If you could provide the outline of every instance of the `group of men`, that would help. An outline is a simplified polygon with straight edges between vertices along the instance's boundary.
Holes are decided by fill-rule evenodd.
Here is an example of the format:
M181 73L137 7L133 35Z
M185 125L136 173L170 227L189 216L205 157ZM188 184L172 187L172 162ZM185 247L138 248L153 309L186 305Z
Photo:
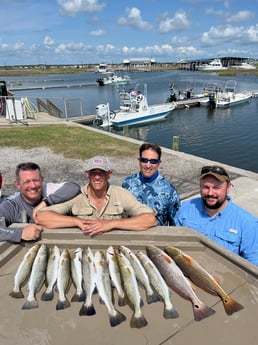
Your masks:
M0 215L6 219L6 227L0 227L0 239L15 242L23 240L35 240L39 238L43 227L51 228L78 227L85 233L93 236L116 229L135 231L142 231L157 226L184 226L195 230L210 238L220 245L239 255L253 264L258 265L258 219L232 202L230 195L231 181L226 169L218 166L206 166L201 169L200 176L200 197L182 202L175 188L158 170L161 163L161 149L157 144L143 143L139 149L139 172L128 176L124 180L121 187L109 184L112 173L110 162L107 157L97 156L89 159L85 173L88 183L82 187L73 182L58 184L45 183L39 167L36 163L22 163L17 166L15 185L19 192L6 198L0 205ZM26 225L16 228L7 226L11 224L24 222L24 211L26 215Z

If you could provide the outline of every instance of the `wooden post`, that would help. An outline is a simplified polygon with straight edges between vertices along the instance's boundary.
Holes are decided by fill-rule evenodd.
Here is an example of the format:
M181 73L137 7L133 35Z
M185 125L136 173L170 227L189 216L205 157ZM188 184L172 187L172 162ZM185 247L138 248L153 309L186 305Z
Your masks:
M180 150L179 149L179 136L173 136L173 140L172 149L176 151Z

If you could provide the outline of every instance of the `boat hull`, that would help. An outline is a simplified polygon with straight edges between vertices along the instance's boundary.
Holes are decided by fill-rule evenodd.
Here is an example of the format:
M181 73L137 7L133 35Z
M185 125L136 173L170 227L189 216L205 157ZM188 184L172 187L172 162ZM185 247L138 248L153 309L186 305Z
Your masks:
M175 107L174 105L168 106L162 105L159 105L155 106L150 106L146 111L142 112L128 112L120 111L116 113L115 112L114 118L110 120L112 126L117 127L121 127L138 124L146 123L160 120L166 118L172 111Z
M239 94L235 94L234 99L230 99L229 101L221 100L219 99L216 104L216 107L221 108L225 108L238 105L243 104L249 101L252 96L252 95Z

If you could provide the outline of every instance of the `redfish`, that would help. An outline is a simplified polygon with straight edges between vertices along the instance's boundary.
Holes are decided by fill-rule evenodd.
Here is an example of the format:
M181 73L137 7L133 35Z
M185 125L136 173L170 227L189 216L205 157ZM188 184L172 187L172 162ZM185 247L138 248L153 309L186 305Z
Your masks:
M153 246L147 246L146 248L147 254L156 266L160 272L169 287L172 289L183 298L190 301L193 307L194 318L197 322L212 315L216 312L215 311L203 303L198 297L193 290L191 285L188 279L184 275L180 268L177 265L172 258L163 251L157 247Z
M243 306L230 297L215 280L210 273L195 260L191 257L179 249L174 247L166 247L165 251L177 264L183 272L194 284L210 294L220 297L223 303L224 308L227 315L231 315L234 313L243 309Z

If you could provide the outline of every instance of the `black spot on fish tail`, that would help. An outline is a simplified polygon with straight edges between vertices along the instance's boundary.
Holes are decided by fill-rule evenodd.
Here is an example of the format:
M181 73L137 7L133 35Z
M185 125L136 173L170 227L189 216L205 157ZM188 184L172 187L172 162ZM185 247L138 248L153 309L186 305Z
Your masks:
M222 299L223 304L225 311L227 315L232 315L234 313L239 311L243 309L244 307L233 299L231 297L227 296L227 298Z
M31 301L26 300L21 309L25 310L34 309L39 307L38 301L35 299Z
M179 315L176 309L175 308L171 308L167 309L169 308L164 307L163 317L166 319L178 318L179 316Z
M56 310L62 310L67 308L70 307L70 302L66 299L65 301L60 301L59 299L56 305Z
M214 310L202 303L203 304L197 305L198 304L193 304L193 308L194 316L195 321L201 321L201 320L206 318L214 314L215 314L215 310Z
M9 293L9 297L10 296L14 298L24 298L24 294L23 293L20 289L19 291L12 291Z
M80 302L85 301L85 299L86 297L84 292L80 292L82 293L80 294L75 293L73 296L71 300L73 302Z
M146 295L146 299L148 304L154 303L160 301L160 297L156 294L153 292L152 294L148 294Z
M141 328L147 326L148 323L143 314L142 313L139 317L135 317L135 314L133 314L131 319L130 322L130 327L133 328Z
M110 313L109 318L109 320L111 327L114 327L118 325L124 321L126 320L126 316L120 312L118 311L116 311L115 315L111 315Z
M49 292L46 291L42 293L44 294L41 295L41 300L44 301L49 301L53 300L54 296L54 294L53 290Z
M87 305L83 304L79 312L79 314L80 316L87 315L89 316L97 314L96 313L95 309L93 305L94 304L88 305Z

